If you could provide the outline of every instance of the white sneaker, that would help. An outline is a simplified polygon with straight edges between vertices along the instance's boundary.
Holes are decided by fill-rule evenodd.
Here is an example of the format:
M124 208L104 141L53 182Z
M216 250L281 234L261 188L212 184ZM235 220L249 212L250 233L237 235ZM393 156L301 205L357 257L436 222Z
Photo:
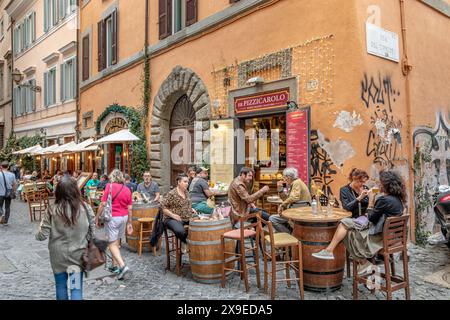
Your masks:
M359 264L357 267L357 271L358 275L363 275L368 273L373 270L373 264L371 262L367 261L367 262L363 264Z
M332 252L327 251L327 250L324 249L319 252L315 253L312 253L312 256L319 259L332 260L334 260L334 256Z

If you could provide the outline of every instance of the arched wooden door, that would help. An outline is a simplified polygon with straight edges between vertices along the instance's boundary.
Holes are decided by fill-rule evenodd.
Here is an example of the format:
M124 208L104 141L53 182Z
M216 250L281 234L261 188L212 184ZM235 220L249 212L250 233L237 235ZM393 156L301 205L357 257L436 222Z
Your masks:
M176 103L171 114L170 125L171 149L171 179L170 177L171 184L171 188L176 186L176 178L178 174L187 172L188 167L194 162L194 133L195 113L192 104L186 95L183 95Z

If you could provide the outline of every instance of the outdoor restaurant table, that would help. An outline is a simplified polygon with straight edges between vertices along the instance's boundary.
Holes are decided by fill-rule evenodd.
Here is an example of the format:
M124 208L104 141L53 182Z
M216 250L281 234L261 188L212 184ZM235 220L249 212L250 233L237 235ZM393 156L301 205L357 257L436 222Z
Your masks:
M193 277L197 282L204 283L219 283L221 280L221 275L223 256L221 246L221 235L228 231L232 230L231 222L229 218L225 218L220 220L209 220L191 219L189 225L188 238L187 242L189 246L189 260ZM234 252L235 248L235 240L226 239L225 244L225 250L228 252ZM226 265L227 268L234 268L234 262L228 262ZM228 271L226 277L232 272Z
M219 206L220 206L223 201L224 205L227 205L228 199L228 191L226 190L215 190L215 196L214 194L215 204Z
M133 231L131 235L126 234L126 241L129 248L133 251L137 251L140 227L140 222L139 224L138 219L143 218L156 218L160 206L159 202L143 203L133 202L132 207L132 221Z
M313 215L311 207L301 207L284 210L282 216L289 219L293 222L293 235L302 242L303 272L305 290L322 292L325 291L333 291L338 289L342 286L346 257L346 253L345 248L342 242L338 245L334 251L335 260L328 260L318 259L312 256L312 254L326 248L331 241L341 219L352 216L350 212L337 208L333 208L333 215L327 215L320 212L316 215Z

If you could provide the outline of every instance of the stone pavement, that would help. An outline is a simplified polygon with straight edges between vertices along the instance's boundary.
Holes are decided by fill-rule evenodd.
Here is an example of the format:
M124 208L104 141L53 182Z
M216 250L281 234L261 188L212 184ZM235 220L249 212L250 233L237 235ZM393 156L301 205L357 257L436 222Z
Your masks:
M146 251L141 257L122 247L123 256L134 273L128 280L120 281L101 268L92 273L89 279L84 281L84 299L113 299L173 299L180 300L199 299L203 300L210 299L224 300L231 299L247 300L252 299L269 299L270 297L256 287L255 276L251 274L251 291L246 293L238 275L229 280L225 289L220 288L219 284L208 285L198 283L193 280L188 267L183 270L185 275L179 278L172 272L165 272L165 261L164 248L161 256L155 257ZM35 240L34 235L38 227L38 222L29 223L28 205L16 199L12 205L12 212L9 226L0 226L0 299L55 299L54 281L49 260L47 241L41 242ZM410 282L412 299L426 300L433 299L450 300L450 289L425 282L425 277L441 270L450 263L450 250L444 245L429 246L425 248L409 245L410 264ZM314 293L305 291L305 300L352 300L352 279L344 278L343 287L335 292L325 293ZM299 299L298 291L295 283L289 290L284 283L278 283L277 299ZM384 294L378 292L372 296L367 289L360 285L360 299L385 299ZM404 299L403 290L393 294L395 299Z

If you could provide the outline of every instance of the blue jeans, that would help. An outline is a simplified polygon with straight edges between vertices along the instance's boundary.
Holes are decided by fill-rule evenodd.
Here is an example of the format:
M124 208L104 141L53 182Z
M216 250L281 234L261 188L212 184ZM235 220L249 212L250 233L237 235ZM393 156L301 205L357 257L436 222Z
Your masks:
M73 273L69 274L66 272L54 274L55 279L56 293L56 300L69 300L68 294L68 290L67 281L70 276L70 285L71 295L70 300L82 300L83 273Z

